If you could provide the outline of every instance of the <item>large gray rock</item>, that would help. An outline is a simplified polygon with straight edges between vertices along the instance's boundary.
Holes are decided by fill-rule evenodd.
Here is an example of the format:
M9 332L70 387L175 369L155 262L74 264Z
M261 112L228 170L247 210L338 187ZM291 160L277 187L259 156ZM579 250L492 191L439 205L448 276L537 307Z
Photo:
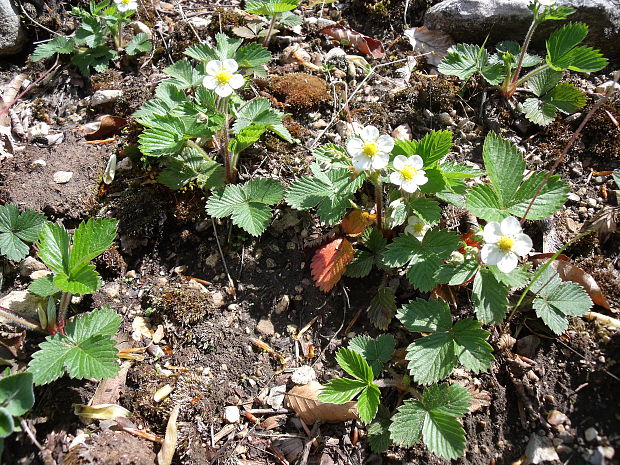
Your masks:
M503 40L517 40L521 43L532 20L532 13L528 8L529 0L444 0L430 8L425 14L424 25L431 29L441 30L450 34L459 42L476 43L481 44L489 34L488 44L494 44ZM532 46L544 49L544 41L551 31L570 21L580 21L589 25L589 33L584 43L599 49L609 58L620 58L620 4L615 0L557 0L557 4L572 7L578 10L565 21L548 21L539 26L535 34Z
M17 10L11 0L0 0L0 55L9 55L17 53L22 50L25 40L25 33L21 25L20 19L17 13Z

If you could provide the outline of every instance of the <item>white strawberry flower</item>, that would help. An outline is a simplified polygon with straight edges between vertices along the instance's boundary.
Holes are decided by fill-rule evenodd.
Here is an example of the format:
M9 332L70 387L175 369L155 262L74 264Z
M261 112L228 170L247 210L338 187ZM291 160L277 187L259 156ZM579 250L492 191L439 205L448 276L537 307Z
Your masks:
M352 158L353 167L358 171L377 170L383 169L388 165L389 159L389 155L394 146L394 142L393 138L387 135L381 135L378 129L373 126L367 126L357 135L350 138L346 145L347 151Z
M537 0L540 5L543 6L551 6L555 4L557 2L554 0Z
M123 12L133 11L137 10L138 5L137 4L137 0L114 0L114 4L115 3L118 10L118 11Z
M531 251L533 243L530 237L522 232L521 226L517 218L513 217L508 217L500 222L491 222L486 225L483 231L483 236L484 244L480 251L482 262L491 265L496 265L501 272L505 273L509 273L516 268L520 257L524 257Z
M404 231L407 234L409 234L415 237L421 241L425 235L427 231L431 229L429 225L425 223L416 215L413 215L408 218L408 223Z
M235 90L243 86L245 81L241 74L234 74L238 69L238 65L236 61L232 59L227 59L223 60L212 60L207 63L206 68L207 75L203 80L204 87L215 92L219 96L223 98L230 96Z
M423 168L423 159L418 155L413 155L409 157L406 157L402 155L397 155L394 160L393 164L395 171L390 174L390 182L398 186L406 192L411 193L415 192L420 186L425 184L429 181Z

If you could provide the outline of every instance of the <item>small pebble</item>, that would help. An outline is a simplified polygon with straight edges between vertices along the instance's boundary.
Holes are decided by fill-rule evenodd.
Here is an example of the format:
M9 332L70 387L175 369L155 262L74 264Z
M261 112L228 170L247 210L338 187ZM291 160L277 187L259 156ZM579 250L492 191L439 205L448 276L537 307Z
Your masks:
M586 429L584 433L584 437L586 441L590 442L595 440L598 436L598 431L593 427L589 427L591 428Z
M581 199L580 196L574 193L569 193L568 198L569 201L576 202L580 202Z
M115 101L119 99L124 93L120 90L97 90L91 97L91 105L95 106Z
M240 411L238 407L236 406L226 406L224 410L224 418L226 422L231 424L238 423L240 420Z
M559 424L565 423L568 418L565 414L557 410L551 410L547 416L547 419L548 423L554 426L561 425Z
M291 378L292 382L299 385L303 385L307 384L312 381L316 380L316 374L313 368L309 366L305 365L298 368L292 373Z
M589 198L586 200L586 204L591 207L595 207L597 204L597 200L594 198Z
M125 278L130 279L135 279L137 276L137 274L135 270L130 270L126 272L125 277Z
M64 184L68 183L71 179L73 175L73 173L72 172L64 171L58 171L53 174L53 179L56 184Z
M446 126L450 126L455 124L453 118L448 113L444 112L438 114L438 118L440 123Z
M34 160L31 164L31 167L35 169L40 168L44 168L47 164L45 160L41 159L36 159L38 160Z

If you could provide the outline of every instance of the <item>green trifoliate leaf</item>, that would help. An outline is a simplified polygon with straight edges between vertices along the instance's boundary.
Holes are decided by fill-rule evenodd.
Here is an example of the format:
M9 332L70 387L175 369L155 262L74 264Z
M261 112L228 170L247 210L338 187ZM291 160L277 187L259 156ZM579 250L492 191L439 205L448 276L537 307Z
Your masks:
M268 49L256 43L251 43L240 48L237 52L235 58L240 68L247 69L247 73L252 73L259 76L265 76L264 65L270 62L272 58L272 56Z
M553 105L536 98L527 98L522 105L525 117L530 121L541 126L545 126L553 122L557 114L557 108Z
M87 77L90 76L90 68L93 68L97 72L103 72L108 68L109 62L117 57L117 52L106 45L101 45L93 48L90 48L85 51L77 53L72 57L71 62L78 67L82 75Z
M477 45L463 44L459 44L448 49L448 53L444 60L439 64L438 69L441 73L448 75L454 75L464 80L479 72L490 84L495 85L500 83L504 77L503 62L492 62L490 57L487 51Z
M283 189L279 182L273 179L257 178L249 181L242 185L227 185L222 192L212 194L207 203L207 214L219 218L230 216L233 223L253 236L260 236L266 229L272 216L270 206L279 202L283 196Z
M381 395L380 390L375 384L369 384L361 393L358 399L358 414L363 423L368 424L375 418L380 404L380 397Z
M33 381L32 373L19 373L12 375L4 376L0 378L0 403L11 416L21 416L31 409L34 404Z
M464 430L458 419L466 413L471 402L471 397L465 388L457 385L440 384L426 388L421 400L406 400L393 417L389 428L392 440L398 445L405 446L412 446L422 439L431 452L447 459L453 459L463 455L466 446Z
M88 378L101 379L117 375L119 367L116 363L118 351L112 338L120 325L120 317L114 311L107 309L101 309L82 315L67 323L64 335L59 333L47 337L45 342L39 345L40 350L34 353L29 366L29 371L33 376L35 385L46 384L60 377L66 372L73 378Z
M573 8L562 6L556 5L552 5L545 8L541 14L540 21L553 20L564 20L577 11Z
M292 137L287 129L283 126L282 121L285 115L279 111L272 108L268 99L264 98L256 98L240 109L236 116L232 129L234 133L238 133L243 129L250 126L266 127L288 142L292 142Z
M292 10L298 7L299 2L296 0L247 0L245 7L245 11L255 14L267 16L271 16Z
M442 130L440 131L432 131L426 135L417 143L415 153L421 156L424 161L424 166L429 167L448 154L452 146L452 132L448 130Z
M472 298L477 318L483 323L496 324L500 323L504 318L507 311L507 298L508 294L506 286L498 281L490 270L486 269L481 269L474 279Z
M230 142L229 146L229 150L234 153L239 153L249 147L260 139L261 135L267 130L267 126L249 126L242 129Z
M352 339L349 343L348 348L360 354L367 362L371 367L376 378L379 375L385 363L389 362L395 349L395 341L393 336L388 334L384 334L375 339L368 336L358 336Z
M426 194L434 194L445 189L446 185L446 181L441 170L437 168L429 168L425 170L427 179L428 181L424 184L420 186L420 192Z
M551 69L546 69L530 78L527 82L528 86L536 96L541 97L556 86L560 81L563 75L562 71L558 71Z
M350 349L341 348L336 355L336 359L342 369L350 375L359 380L366 382L367 384L372 382L374 378L373 370L360 353Z
M418 154L417 149L419 142L414 140L410 141L402 139L395 139L394 142L394 147L391 154L392 156L401 155L408 157L413 155Z
M521 267L518 267L509 273L503 273L495 266L488 266L495 278L500 282L512 289L521 289L525 287L529 281L531 274L528 270L531 265L527 264Z
M443 259L448 258L453 251L457 249L460 239L456 234L444 229L432 229L427 232L421 242L413 236L409 235L400 235L390 244L387 247L383 257L384 264L391 267L399 267L409 263L423 261L426 256L431 255L435 255Z
M569 191L567 186L558 175L553 175L549 179L540 192L530 209L527 218L531 220L541 220L549 217L562 208L568 196ZM536 192L543 182L547 174L545 171L539 171L534 173L527 179L523 183L507 207L508 214L522 218Z
M172 78L167 81L180 89L186 89L191 88L200 84L202 80L202 76L191 65L187 60L180 60L169 66L162 71Z
M360 393L369 385L364 381L356 379L344 378L331 379L322 389L317 398L322 402L337 404L344 404Z
M419 197L409 201L408 205L415 214L426 223L430 225L438 223L441 219L441 209L438 203L434 200L424 197Z
M90 261L99 256L111 246L116 236L116 232L118 224L118 220L107 218L91 219L86 222L82 222L75 231L73 235L73 243L70 254L69 269L72 274L90 263Z
M521 45L514 41L504 41L496 44L496 49L500 54L500 55L507 52L511 54L515 57L520 56L521 52ZM543 60L540 56L533 54L526 53L523 58L522 67L531 67L540 64Z
M53 274L49 274L33 281L28 288L29 292L30 292L41 297L50 297L62 291L54 282L54 278Z
M530 289L536 296L533 302L533 306L536 311L537 316L542 319L549 328L556 334L562 334L568 327L568 322L567 317L572 316L580 316L588 312L594 304L583 287L576 283L562 281L557 272L549 265L542 273L531 286Z
M303 18L298 15L290 11L278 14L277 21L280 25L290 28L303 24Z
M547 52L546 62L552 68L558 71L562 71L567 69L571 66L573 59L573 53L574 49L586 36L588 32L588 26L583 23L570 23L553 32L546 42Z
M554 106L562 112L569 114L583 107L587 101L582 91L573 85L568 83L561 83L543 96L542 100Z
M75 52L75 44L74 40L63 36L59 36L45 43L37 45L32 55L32 61L36 62L52 56L57 53L62 54L67 54Z
M144 33L137 33L132 39L126 46L125 49L126 53L131 56L136 55L139 53L144 53L150 51L152 48L152 44L148 37L148 35Z
M29 247L27 243L36 241L39 233L46 220L44 215L39 212L31 210L26 210L20 214L18 208L13 204L7 204L0 207L0 254L5 256L12 261L20 261L29 254Z
M150 156L174 155L180 152L185 145L184 135L185 127L182 120L178 117L166 115L168 116L153 116L152 121L156 126L146 129L139 137L139 147L143 154Z
M386 330L389 324L392 320L396 312L396 300L394 292L388 288L381 288L371 300L368 310L368 319L376 328Z
M83 16L83 21L79 28L75 31L75 42L79 44L84 44L90 48L93 48L101 44L104 36L104 32L101 27L97 18L90 16Z
M608 61L599 51L586 46L579 46L574 49L571 54L571 63L568 67L569 70L580 72L595 72L603 69L608 65Z
M315 177L303 176L292 183L286 193L286 202L295 209L306 210L317 207L317 214L326 224L331 225L339 221L350 206L353 195L362 184L364 178L358 177L353 179L350 171L344 168L334 169ZM318 175L318 166L314 173Z
M95 270L95 265L88 265L70 274L60 273L54 275L54 284L64 292L69 292L73 294L90 294L95 292L100 289L103 284L100 276Z
M363 277L369 274L373 266L382 267L381 259L381 255L387 243L382 234L374 228L367 228L362 235L362 243L369 250L360 249L356 249L353 261L347 265L346 275L352 277Z
M448 263L442 266L436 277L438 283L447 284L451 286L455 286L463 284L471 280L475 275L479 267L477 260L473 259L469 259L459 263Z
M193 181L200 187L207 190L223 187L225 179L224 168L221 164L211 159L207 159L195 149L191 148L185 148L180 154L173 158L168 159L166 166L158 177L158 181L171 189L179 189Z
M321 169L325 171L331 168L348 168L352 167L351 158L343 147L330 143L328 143L315 149L312 154L315 159L317 164L320 165Z
M493 186L498 194L501 201L505 204L514 197L523 177L523 171L525 167L523 156L519 153L518 148L507 140L492 132L485 138L483 149L483 158L486 170Z
M206 63L210 61L220 59L216 51L206 43L200 43L192 46L186 49L183 53L188 56L202 62Z
M55 273L63 273L67 274L70 272L69 263L69 258L70 238L68 233L63 226L53 223L44 224L39 234L39 239L38 246L39 250L38 254L40 259Z

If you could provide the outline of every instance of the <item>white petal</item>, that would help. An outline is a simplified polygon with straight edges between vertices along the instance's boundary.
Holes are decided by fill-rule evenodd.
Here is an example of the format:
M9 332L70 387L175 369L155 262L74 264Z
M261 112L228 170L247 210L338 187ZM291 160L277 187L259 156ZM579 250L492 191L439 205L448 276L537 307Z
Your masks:
M501 223L501 233L506 236L513 236L517 234L521 233L522 229L518 219L512 216L504 219Z
M412 181L416 183L419 186L426 184L428 182L428 178L424 175L424 171L421 171L423 172L417 174L413 179Z
M514 236L514 245L512 250L519 256L524 256L528 254L531 250L533 245L532 239L526 234L521 233Z
M237 89L243 86L245 82L244 77L240 74L234 74L230 80L228 84L234 89Z
M490 222L484 227L483 234L483 238L485 243L492 244L498 242L502 237L500 224L497 222Z
M504 254L495 246L491 244L484 244L481 250L481 258L484 263L491 265L495 265L503 258Z
M389 161L389 154L379 153L373 157L372 160L372 167L377 170L385 168L388 165Z
M208 75L214 75L220 71L222 67L222 65L221 61L217 60L212 60L207 63L205 69Z
M219 96L223 98L225 98L229 96L233 93L233 89L227 84L223 84L225 85L218 85L215 89L215 93Z
M358 137L351 137L346 144L346 149L350 156L354 157L359 155L362 153L363 141Z
M233 73L238 70L238 65L236 61L233 59L225 59L222 64L223 68L227 69L229 72Z
M383 152L389 153L393 150L394 146L394 142L393 138L387 135L381 135L381 136L377 138L377 142L379 150Z
M412 215L410 216L409 216L407 221L409 225L414 225L418 224L422 222L420 218L416 215Z
M422 158L418 155L414 155L409 157L409 163L413 165L413 167L414 167L419 170L423 167L424 163Z
M497 266L500 271L504 273L509 273L517 267L518 263L518 258L516 254L510 252L503 255L503 257L498 261Z
M414 230L413 225L409 225L405 227L404 232L406 234L414 236L416 235L416 231Z
M376 140L380 135L379 131L376 127L372 126L367 126L360 132L360 136L364 141L371 140Z
M394 159L393 164L394 168L399 171L403 169L403 168L407 162L407 157L406 157L402 155L397 155Z
M216 88L219 84L215 77L211 76L206 76L203 80L203 86L208 89L212 90Z
M402 184L403 180L402 175L398 172L391 172L389 178L391 183L399 186Z
M412 180L406 180L408 181L404 181L401 185L401 188L406 192L411 193L415 192L418 188L418 185Z
M352 163L355 170L360 171L365 171L370 169L372 165L372 161L369 157L363 156L356 156L352 158Z

